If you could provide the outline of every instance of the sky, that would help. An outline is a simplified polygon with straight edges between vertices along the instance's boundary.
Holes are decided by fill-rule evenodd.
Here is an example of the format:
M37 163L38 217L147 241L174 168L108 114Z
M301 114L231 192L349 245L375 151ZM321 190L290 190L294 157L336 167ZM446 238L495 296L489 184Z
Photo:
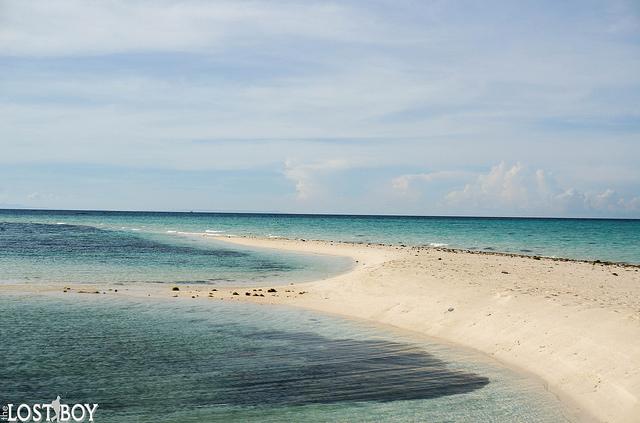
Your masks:
M0 0L0 207L129 210L258 211L304 213L598 217L640 217L640 2L634 1L350 1Z

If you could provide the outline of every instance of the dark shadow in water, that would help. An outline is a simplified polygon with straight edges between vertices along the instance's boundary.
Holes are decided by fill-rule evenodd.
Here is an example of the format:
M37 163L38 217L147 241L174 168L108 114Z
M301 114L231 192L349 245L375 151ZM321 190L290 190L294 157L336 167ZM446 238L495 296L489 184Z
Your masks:
M0 339L6 340L0 344L0 398L13 403L50 401L60 394L67 402L86 401L99 403L104 416L159 416L179 410L208 409L217 414L230 407L277 407L294 405L372 402L425 399L470 392L489 384L486 377L449 368L446 363L410 344L372 339L333 339L310 332L256 329L255 320L276 317L265 312L245 316L223 308L202 310L171 306L159 312L140 305L60 302L44 303L0 299Z
M239 368L220 379L222 397L226 403L241 405L249 405L265 403L276 404L298 404L329 403L349 401L377 401L382 402L404 400L425 399L470 392L489 384L488 378L474 374L448 369L446 363L409 344L377 340L331 339L311 333L275 331L256 333L257 338L286 341L288 351L261 351L253 355L261 363L258 367Z

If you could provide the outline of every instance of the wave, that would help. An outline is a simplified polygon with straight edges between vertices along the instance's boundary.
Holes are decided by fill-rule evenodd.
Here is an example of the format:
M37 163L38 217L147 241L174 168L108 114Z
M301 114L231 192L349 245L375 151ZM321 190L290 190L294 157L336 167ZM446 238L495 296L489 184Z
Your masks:
M444 243L437 243L431 242L433 243L429 243L429 246L434 247L445 247L449 245L450 244Z

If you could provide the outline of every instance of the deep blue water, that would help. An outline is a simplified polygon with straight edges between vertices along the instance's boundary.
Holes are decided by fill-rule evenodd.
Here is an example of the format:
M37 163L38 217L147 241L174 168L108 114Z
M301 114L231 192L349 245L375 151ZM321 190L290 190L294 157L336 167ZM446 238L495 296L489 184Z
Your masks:
M239 248L212 240L147 232L100 228L82 224L61 224L6 221L0 221L0 281L11 282L112 282L116 283L139 282L196 283L218 284L231 283L237 284L295 280L302 281L326 276L349 268L350 260L340 258L289 253L285 254L268 250L252 250Z

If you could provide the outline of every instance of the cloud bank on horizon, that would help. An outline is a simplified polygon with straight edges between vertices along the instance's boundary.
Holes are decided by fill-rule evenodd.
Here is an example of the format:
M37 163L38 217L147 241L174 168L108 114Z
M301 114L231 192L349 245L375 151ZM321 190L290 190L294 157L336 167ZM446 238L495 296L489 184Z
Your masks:
M505 1L270 1L130 0L80 1L0 0L0 206L159 210L226 210L347 213L640 217L640 4L636 1L509 2Z

